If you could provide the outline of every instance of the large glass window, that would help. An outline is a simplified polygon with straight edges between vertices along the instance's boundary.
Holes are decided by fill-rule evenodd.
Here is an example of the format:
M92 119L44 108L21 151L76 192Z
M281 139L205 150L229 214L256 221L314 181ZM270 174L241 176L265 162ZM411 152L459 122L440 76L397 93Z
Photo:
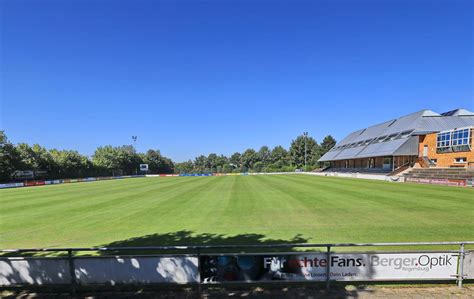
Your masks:
M471 139L470 128L464 128L451 131L441 132L437 134L437 152L442 153L448 152L452 152L469 151L470 147Z
M453 146L460 145L468 145L469 137L469 129L463 129L461 130L457 130L453 132L452 143Z
M443 148L450 147L451 145L451 141L450 143L451 137L451 132L442 132L444 133L439 133L437 136L437 148Z

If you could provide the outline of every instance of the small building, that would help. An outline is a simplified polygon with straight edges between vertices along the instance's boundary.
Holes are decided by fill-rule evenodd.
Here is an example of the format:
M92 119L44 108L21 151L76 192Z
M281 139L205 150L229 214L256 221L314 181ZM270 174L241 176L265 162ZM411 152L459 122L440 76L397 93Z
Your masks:
M439 114L430 110L424 110L353 132L336 144L333 148L320 158L318 162L329 162L332 169L363 169L375 172L379 170L383 172L392 171L405 166L434 167L474 167L474 155L472 138L474 125L474 113L464 109L458 109Z

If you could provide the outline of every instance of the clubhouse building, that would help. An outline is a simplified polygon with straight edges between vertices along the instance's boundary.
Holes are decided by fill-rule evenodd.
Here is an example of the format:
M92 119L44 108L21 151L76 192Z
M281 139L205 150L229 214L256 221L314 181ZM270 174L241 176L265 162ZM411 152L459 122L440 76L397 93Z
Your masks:
M390 172L404 167L443 168L474 168L473 138L474 122L474 112L463 109L457 109L452 111L439 114L430 110L423 110L373 126L353 132L347 136L319 159L319 162L329 162L332 169L358 169L368 171Z

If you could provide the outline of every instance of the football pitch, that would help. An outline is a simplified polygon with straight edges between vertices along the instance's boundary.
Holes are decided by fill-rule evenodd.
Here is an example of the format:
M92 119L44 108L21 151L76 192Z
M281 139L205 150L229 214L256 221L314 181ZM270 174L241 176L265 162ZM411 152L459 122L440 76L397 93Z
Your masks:
M244 244L298 242L325 243L451 241L474 240L474 188L463 188L409 184L304 175L267 175L261 176L183 177L159 177L116 180L0 190L0 248L120 246L172 245L177 244Z

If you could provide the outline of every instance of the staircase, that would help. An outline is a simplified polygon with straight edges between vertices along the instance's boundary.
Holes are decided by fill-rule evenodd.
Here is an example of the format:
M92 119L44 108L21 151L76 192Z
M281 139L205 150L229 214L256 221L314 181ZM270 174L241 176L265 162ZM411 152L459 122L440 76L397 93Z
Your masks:
M430 179L439 179L460 180L474 180L474 169L458 168L412 168L411 170L404 174L405 178Z
M427 157L425 156L421 158L423 159L422 160L424 165L423 167L433 167L437 165Z

